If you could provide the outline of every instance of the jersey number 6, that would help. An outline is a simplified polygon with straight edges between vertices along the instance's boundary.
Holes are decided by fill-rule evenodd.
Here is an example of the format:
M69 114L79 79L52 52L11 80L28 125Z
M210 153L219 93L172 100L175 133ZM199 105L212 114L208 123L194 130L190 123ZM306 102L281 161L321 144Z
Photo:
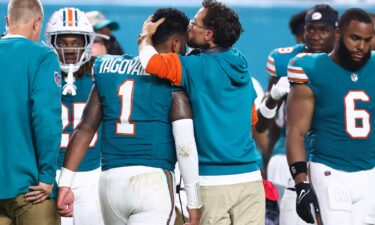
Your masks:
M360 90L356 91L349 91L346 95L344 99L345 103L345 120L346 132L353 138L365 138L369 135L370 129L370 116L369 112L363 109L356 109L355 107L357 101L369 102L371 98L363 91Z

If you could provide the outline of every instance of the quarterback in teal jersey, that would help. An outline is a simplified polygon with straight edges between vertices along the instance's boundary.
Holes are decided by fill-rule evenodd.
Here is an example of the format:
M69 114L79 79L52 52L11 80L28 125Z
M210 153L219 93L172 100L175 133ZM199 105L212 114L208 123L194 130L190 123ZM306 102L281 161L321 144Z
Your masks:
M174 208L175 185L173 172L177 158L185 185L188 201L189 220L192 225L198 225L200 218L200 208L198 168L198 159L194 136L194 131L189 102L185 94L167 81L162 81L155 77L151 76L145 72L138 57L133 57L128 55L116 56L105 55L96 59L93 69L95 83L81 121L76 128L68 147L61 181L70 185L70 181L86 151L87 146L100 124L102 124L102 166L103 172L100 179L99 191L105 224L111 225L118 224L151 224L155 225L174 224L175 213ZM175 9L169 8L157 10L153 16L155 20L165 18L165 23L156 32L153 42L160 52L185 53L188 19L183 13ZM63 188L58 200L65 204L59 209L62 214L71 214L71 189Z
M63 130L58 161L58 167L57 180L59 178L65 155L67 146L75 128L80 120L90 92L93 85L90 66L91 50L94 37L94 32L92 27L84 13L78 9L74 8L64 8L55 12L51 17L47 25L45 36L47 44L56 51L59 57L60 66L63 73L62 89L62 110ZM98 192L98 184L101 171L100 166L100 139L96 133L89 146L89 149L79 168L72 187L75 197L74 207L75 211L73 218L62 218L62 225L76 224L99 225L103 224L100 211Z
M0 193L0 224L5 225L35 224L44 225L59 225L60 221L55 205L55 199L56 194L53 190L55 180L57 155L61 137L61 79L57 56L51 49L37 42L42 28L44 14L42 4L37 0L9 0L6 22L8 29L6 35L0 39L0 97L2 106L0 108L0 178L1 182Z
M336 34L336 44L334 50L328 55L324 53L311 55L302 53L291 60L288 69L288 80L293 83L288 99L287 139L286 144L291 174L296 182L297 200L297 214L308 223L314 223L314 214L321 215L317 222L327 225L339 224L348 225L358 225L371 224L371 211L375 206L375 195L373 189L375 182L375 134L372 129L375 124L373 101L375 97L375 90L372 86L375 82L375 55L371 53L371 40L373 36L373 24L370 16L364 11L360 9L349 9L341 16ZM307 177L307 167L304 142L305 136L309 130L309 146L311 153L309 167L309 177ZM310 210L311 203L314 207L315 213Z

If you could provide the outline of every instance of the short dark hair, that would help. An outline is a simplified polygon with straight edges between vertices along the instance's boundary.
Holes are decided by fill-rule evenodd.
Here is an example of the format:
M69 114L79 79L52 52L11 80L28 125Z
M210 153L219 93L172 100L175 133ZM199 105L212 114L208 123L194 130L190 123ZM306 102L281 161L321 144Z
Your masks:
M343 30L349 26L350 22L354 20L368 24L373 24L371 16L365 11L359 8L352 8L347 10L342 14L342 15L339 20L338 28L341 30Z
M291 31L292 34L296 36L303 34L304 30L305 20L305 18L307 11L305 10L306 11L302 11L292 16L289 21L289 27Z
M158 20L162 18L165 18L165 20L157 29L155 33L152 37L153 44L156 45L163 43L168 40L171 36L175 34L186 35L189 23L189 20L187 16L182 12L181 11L174 8L159 8L153 15L153 17L152 22L156 22Z
M216 1L217 0L203 0L202 5L206 10L206 14L203 20L203 25L209 29L213 31L213 40L216 45L226 48L230 47L239 39L240 35L243 31L239 18L236 12L228 7L224 4Z

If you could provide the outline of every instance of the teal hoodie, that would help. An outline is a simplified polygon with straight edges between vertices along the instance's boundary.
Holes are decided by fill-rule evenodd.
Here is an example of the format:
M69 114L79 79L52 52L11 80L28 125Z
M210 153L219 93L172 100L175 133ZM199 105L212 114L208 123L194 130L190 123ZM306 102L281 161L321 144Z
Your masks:
M246 59L237 49L231 49L223 51L203 52L197 55L184 56L180 56L182 68L182 86L188 94L191 102L193 114L195 135L198 149L199 157L200 175L227 175L251 172L258 170L256 163L255 144L251 137L252 106L256 95L250 76Z

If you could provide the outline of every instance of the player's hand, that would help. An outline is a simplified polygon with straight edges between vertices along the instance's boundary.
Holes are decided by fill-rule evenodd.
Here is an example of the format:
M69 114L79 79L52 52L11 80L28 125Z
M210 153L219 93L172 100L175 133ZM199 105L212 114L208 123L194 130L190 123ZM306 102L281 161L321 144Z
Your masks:
M74 195L70 187L59 187L57 199L57 208L60 215L64 217L72 217L73 215L73 209Z
M313 190L308 182L301 182L295 185L297 196L296 207L297 213L301 219L308 223L315 223L314 216L313 218L313 213L319 212L319 208L317 198Z
M152 37L153 35L156 31L159 25L165 21L165 18L162 18L155 22L152 22L152 20L153 16L149 16L147 20L144 22L141 34L139 36L137 42L139 45L143 40L144 38L148 37Z
M42 182L38 182L40 183L36 186L30 186L27 188L31 191L24 195L25 199L27 202L31 202L33 204L37 204L42 202L47 199L50 194L51 194L54 184L47 184Z
M287 77L281 77L277 83L273 85L270 91L270 93L271 97L275 100L279 100L280 99L289 93L290 89L290 84Z
M188 207L189 218L188 222L183 225L198 225L200 224L201 214L201 209L189 209Z

